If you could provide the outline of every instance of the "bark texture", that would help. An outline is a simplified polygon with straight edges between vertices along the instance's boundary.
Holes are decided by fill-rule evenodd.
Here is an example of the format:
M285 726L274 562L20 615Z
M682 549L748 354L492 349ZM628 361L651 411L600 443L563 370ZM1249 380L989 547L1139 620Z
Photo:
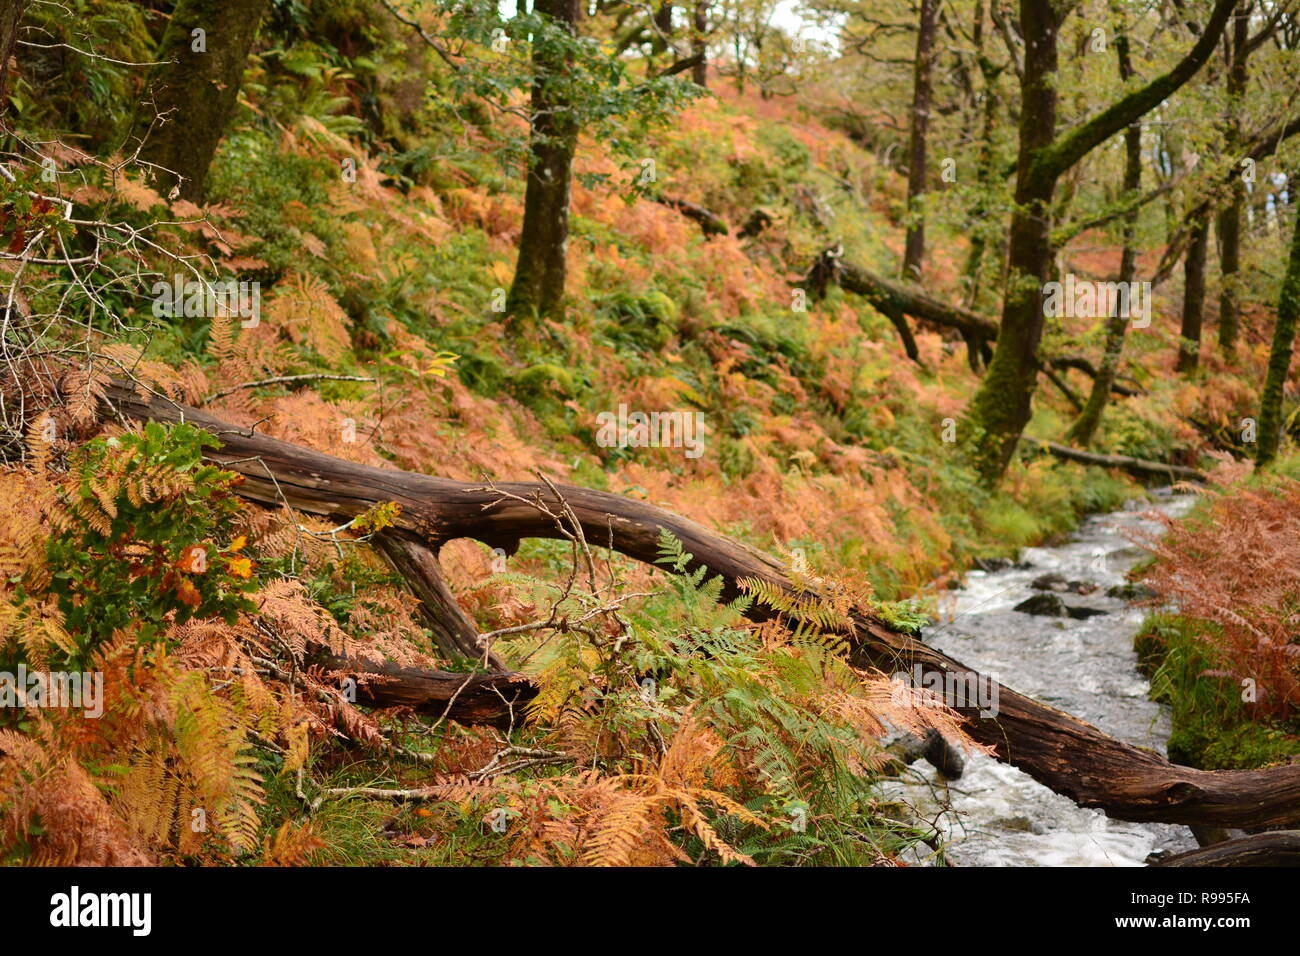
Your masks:
M580 127L574 104L567 101L565 72L571 68L562 49L542 36L534 39L532 58L535 74L531 91L530 161L525 190L524 215L515 275L507 300L507 311L511 316L559 319L563 317L573 159ZM575 33L580 13L580 0L535 0L535 11L549 18L562 32Z
M1250 866L1289 867L1300 866L1300 831L1289 830L1258 833L1169 857L1156 865L1164 867L1225 867Z
M235 107L246 60L269 0L179 0L163 35L155 59L162 64L151 69L133 124L133 136L140 144L140 160L152 164L159 191L165 196L177 188L181 198L198 203L203 201L206 174Z
M6 125L4 117L5 111L4 106L8 91L9 63L14 54L20 24L27 5L26 0L0 0L0 126Z

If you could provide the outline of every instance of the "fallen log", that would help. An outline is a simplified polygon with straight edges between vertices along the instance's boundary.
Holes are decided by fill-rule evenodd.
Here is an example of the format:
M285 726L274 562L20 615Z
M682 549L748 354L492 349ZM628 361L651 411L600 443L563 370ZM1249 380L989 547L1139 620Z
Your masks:
M835 283L847 288L844 270L842 244L822 251L803 280L804 285L816 300L822 298L828 286ZM868 297L872 304L895 325L908 359L922 366L917 344L907 321L907 312L888 296Z
M1083 464L1123 470L1138 477L1167 477L1171 481L1188 481L1204 483L1206 479L1205 474L1194 468L1120 455L1089 452L1069 446L1024 435L1021 440L1042 448L1058 458Z
M825 266L819 265L828 254L835 254L833 249L821 255L807 281L818 280L823 289L828 278L837 279L844 290L863 296L896 324L906 315L959 331L967 343L973 369L979 365L979 352L986 343L998 339L998 323L991 318L964 307L950 304L934 297L910 283L891 280L869 270L838 260L836 269L827 276ZM1098 372L1091 362L1081 357L1065 356L1048 359L1046 364L1054 369L1077 369L1095 379ZM1112 392L1126 397L1141 394L1140 390L1116 381L1112 386ZM908 347L909 357L914 357L913 345Z
M955 329L982 339L996 339L999 325L990 318L960 306L951 305L933 297L916 286L888 279L858 266L846 263L841 265L840 282L844 289L864 297L883 313L899 312Z
M405 667L393 663L328 656L320 662L332 671L338 672L344 681L351 680L357 703L373 707L406 707L417 713L469 725L481 725L505 728L522 725L525 705L536 696L536 688L519 673L461 673ZM381 675L376 680L368 675Z
M589 541L645 562L656 561L660 532L667 529L693 557L686 570L703 567L722 578L724 599L739 595L741 578L758 578L793 595L795 589L782 564L756 550L650 504L584 488L533 481L481 485L353 463L286 442L128 386L114 385L105 390L106 413L129 419L192 423L213 433L223 443L207 457L245 477L238 492L251 500L329 516L354 516L383 501L401 504L398 527L420 537L434 552L448 540L466 536L513 552L521 538L561 536L552 518L529 501L560 509L559 493ZM909 635L893 629L868 608L857 608L844 632L856 664L889 673L921 671L965 687L988 687L997 707L982 711L974 703L956 708L967 717L970 735L1048 787L1084 806L1100 808L1118 819L1252 827L1300 822L1300 765L1251 771L1204 771L1173 765L1157 754L1110 737L1093 726L992 681ZM747 615L762 621L777 613L755 601ZM373 701L380 706L391 700L381 683L372 686ZM491 687L519 683L504 675L490 675ZM412 707L432 706L415 695L404 701ZM429 694L445 694L446 684L438 684Z
M1169 857L1156 863L1159 867L1189 867L1300 866L1300 830L1265 832L1241 837Z
M1056 369L1075 369L1081 371L1092 379L1096 379L1099 373L1094 365L1087 358L1068 356L1063 357L1056 357L1048 360L1048 365ZM1116 381L1112 383L1112 393L1127 397L1143 395L1145 391L1137 387L1126 385L1118 380L1118 376Z
M728 235L730 231L727 222L711 211L699 205L684 199L669 196L662 194L657 194L651 197L655 202L676 210L685 217L697 223L706 237L717 235Z
M385 531L376 536L375 543L399 575L406 581L420 601L422 614L442 655L450 659L463 658L478 660L497 671L504 671L505 667L490 649L481 645L477 628L463 612L446 582L436 553L417 537L408 533Z

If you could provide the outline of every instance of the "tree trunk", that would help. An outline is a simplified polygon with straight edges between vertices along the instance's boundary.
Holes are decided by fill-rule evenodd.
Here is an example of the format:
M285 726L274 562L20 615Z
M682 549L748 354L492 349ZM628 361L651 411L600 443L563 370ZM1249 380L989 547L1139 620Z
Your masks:
M969 458L984 485L995 485L1006 470L1029 417L1039 366L1037 352L1044 329L1041 287L1054 260L1050 225L1051 203L1057 179L1094 148L1159 105L1195 75L1214 50L1236 0L1217 0L1206 28L1190 51L1176 66L1060 137L1055 138L1058 16L1053 0L1021 0L1021 33L1025 41L1015 204L1012 216L1001 327L993 359L967 412L963 442Z
M659 52L667 48L667 39L673 34L673 5L671 0L663 0L653 18L656 32L656 36L652 44L652 48Z
M179 0L163 34L155 59L161 64L151 69L133 121L133 138L140 143L140 161L151 165L159 191L166 195L176 189L181 198L197 203L203 200L205 178L221 138L234 111L246 60L260 22L270 0Z
M1169 857L1155 865L1163 867L1229 867L1244 866L1261 867L1300 866L1300 830L1265 832L1242 837Z
M905 279L918 282L922 274L924 254L924 217L921 202L926 190L927 170L927 136L931 97L931 71L939 0L921 0L920 15L914 65L914 85L910 121L908 193L908 218L902 274Z
M20 24L27 5L26 0L0 0L0 128L7 128L6 109L5 109L8 90L9 62L13 56Z
M977 193L970 219L971 235L970 246L963 272L967 285L965 303L968 308L977 308L979 303L984 260L989 243L989 230L994 226L989 220L989 191L998 187L994 180L995 166L994 138L996 130L998 105L997 82L1001 71L986 57L981 54L979 59L984 82L981 139L977 174L978 178ZM973 355L973 364L978 364Z
M1189 244L1184 263L1184 293L1177 372L1187 372L1195 370L1198 366L1205 294L1205 275L1209 230L1208 218L1195 224L1189 239Z
M1224 354L1230 356L1235 353L1239 331L1240 251L1241 220L1245 197L1244 184L1238 181L1233 184L1233 196L1229 204L1220 214L1217 225L1220 244L1221 288L1219 303L1218 345Z
M1222 287L1220 291L1218 341L1221 352L1229 356L1235 353L1239 324L1239 284L1241 219L1246 196L1244 183L1237 177L1232 183L1232 198L1219 216L1218 230ZM1230 156L1235 154L1241 139L1240 111L1247 84L1248 30L1253 0L1244 0L1233 17L1227 84L1229 100L1227 147Z
M968 733L1045 785L1086 807L1100 807L1119 819L1252 827L1300 821L1300 765L1248 771L1202 771L1173 765L1155 753L1112 738L1088 724L991 681L914 638L887 625L869 608L854 608L841 631L856 666L929 675L987 689L997 705L990 712L973 703L956 708L968 718ZM422 538L432 550L454 537L469 537L512 551L522 538L561 536L551 516L528 503L535 500L553 513L560 505L551 486L541 482L502 482L493 487L356 464L258 433L154 395L143 396L128 386L106 388L106 415L166 422L185 420L216 434L223 447L210 453L211 459L245 476L238 494L255 501L339 517L360 514L382 500L401 504L397 527ZM722 600L741 595L740 579L757 578L795 598L795 586L780 563L754 549L642 501L568 485L557 489L588 540L649 564L657 559L661 531L670 531L693 557L688 572L701 568L722 578ZM755 622L778 616L767 605L755 601L746 613ZM509 675L487 675L492 687L520 684ZM380 683L369 690L376 704L388 704ZM420 710L424 702L408 691L402 703ZM448 693L445 679L429 692ZM347 666L366 671L369 666L355 661Z
M1129 319L1116 308L1116 314L1108 318L1102 361L1086 405L1067 435L1067 439L1085 448L1091 444L1102 419L1121 361ZM1141 123L1133 123L1124 132L1125 156L1122 190L1126 196L1135 196L1141 186ZM1119 283L1131 283L1135 280L1137 256L1135 237L1138 212L1135 208L1124 219ZM1127 83L1133 74L1130 58L1127 32L1121 24L1114 41L1121 81Z
M692 80L696 85L707 89L707 77L708 73L707 56L707 40L706 36L709 5L705 0L696 0L693 10L692 55L696 58L692 70Z
M1007 467L1025 425L1030 418L1032 396L1036 387L1039 364L1037 354L1044 328L1041 290L1054 256L1050 238L1051 200L1060 171L1042 166L1034 157L1054 143L1056 122L1057 16L1050 0L1021 0L1021 32L1026 41L1021 88L1018 173L1010 231L1002 320L993 359L970 406L966 434L961 437L982 480L990 484L998 480Z
M571 68L564 53L544 36L534 37L532 59L535 72L531 93L530 160L526 183L523 224L514 279L507 301L507 311L512 317L563 319L573 157L580 127L573 104L566 101L564 92L565 72ZM574 34L580 10L579 0L535 0L535 11L549 18L558 29Z
M1262 391L1258 427L1257 467L1265 467L1275 460L1278 454L1283 422L1284 393L1290 367L1298 317L1300 313L1300 220L1298 220L1293 235L1288 265L1281 292L1265 383Z

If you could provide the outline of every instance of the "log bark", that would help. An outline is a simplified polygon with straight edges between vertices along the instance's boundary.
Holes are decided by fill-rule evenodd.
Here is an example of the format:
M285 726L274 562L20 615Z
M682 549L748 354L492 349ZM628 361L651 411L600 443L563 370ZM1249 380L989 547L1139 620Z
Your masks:
M1059 369L1071 368L1081 371L1095 380L1103 374L1090 361L1082 357L1063 356L1050 359L1048 363L1052 368ZM1109 388L1112 393L1127 397L1136 396L1146 394L1145 390L1119 381L1119 377L1116 373Z
M544 482L505 482L481 485L348 462L226 422L204 412L117 384L105 390L106 414L167 423L184 420L212 432L222 443L208 457L245 477L238 492L248 499L324 515L353 516L387 500L401 504L398 527L422 538L432 550L455 537L469 537L510 550L524 537L554 538L560 534L552 519L527 503L532 499L558 509L554 491ZM1082 806L1101 808L1118 819L1251 827L1300 822L1300 765L1262 770L1209 772L1173 765L1155 753L1112 738L1085 722L988 680L997 697L996 712L981 712L976 705L958 708L968 719L968 733L1004 759ZM722 578L724 600L741 594L740 578L759 578L794 595L793 585L782 564L754 549L648 503L579 487L557 486L588 539L648 564L657 558L660 532L667 529L693 557L687 571L703 567ZM988 679L917 639L888 626L868 609L858 608L844 632L855 664L891 673L917 669L973 687ZM404 701L418 709L447 700L445 681L431 688L428 700L416 694ZM758 622L776 614L756 602L747 614ZM389 703L388 694L375 684L375 703ZM488 685L499 690L507 677L493 675ZM501 498L503 490L519 498Z
M405 667L389 662L333 657L320 661L328 668L356 681L356 703L380 708L407 707L416 713L469 725L481 725L505 728L522 725L525 705L536 696L536 688L519 673L463 673Z
M445 579L436 553L417 537L408 533L383 532L375 538L375 543L397 573L403 577L420 600L423 617L433 633L434 640L443 656L449 659L466 658L478 661L498 671L504 671L505 667L498 657L480 643L478 630L459 606Z
M573 68L563 52L539 38L532 50L534 77L531 90L530 157L525 190L524 214L514 278L507 299L507 311L511 317L556 319L563 315L566 280L573 164L580 127L576 104L568 102L565 77ZM582 6L575 0L535 0L534 12L547 18L555 29L575 34Z
M1185 867L1300 866L1300 831L1288 830L1254 834L1169 857L1155 865L1163 867Z
M998 334L997 322L965 307L951 305L931 296L919 287L891 280L858 266L845 263L840 267L840 282L844 289L864 297L883 313L900 312L986 339L996 339Z

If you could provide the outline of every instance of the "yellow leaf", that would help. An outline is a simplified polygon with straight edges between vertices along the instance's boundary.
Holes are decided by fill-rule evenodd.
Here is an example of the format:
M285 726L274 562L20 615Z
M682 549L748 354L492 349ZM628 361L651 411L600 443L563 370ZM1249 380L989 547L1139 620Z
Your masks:
M229 571L236 576L247 579L252 576L252 563L249 558L242 556L238 556L228 560L227 565Z

